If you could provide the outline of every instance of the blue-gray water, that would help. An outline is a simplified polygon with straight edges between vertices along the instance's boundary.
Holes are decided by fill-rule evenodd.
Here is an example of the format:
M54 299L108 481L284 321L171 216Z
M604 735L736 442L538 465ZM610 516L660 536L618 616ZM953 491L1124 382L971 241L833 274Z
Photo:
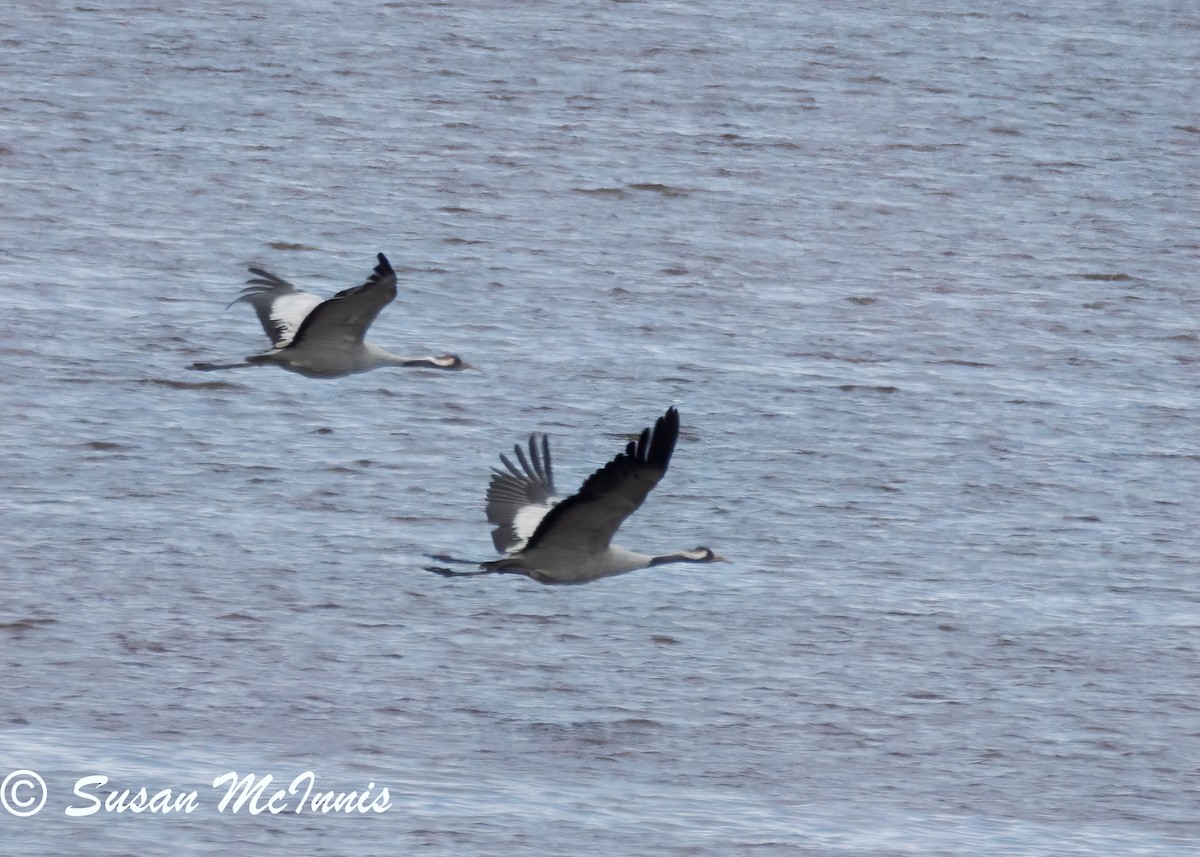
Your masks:
M0 37L0 303L3 585L0 589L0 776L27 768L45 778L49 798L37 816L0 815L6 853L144 854L169 840L174 854L432 854L1193 855L1200 838L1200 542L1196 275L1200 252L1200 10L1180 2L942 3L250 2L233 4L9 3ZM481 498L495 456L537 429L552 434L560 487L570 489L671 403L682 410L685 432L668 476L621 534L622 545L657 552L706 544L735 560L730 566L672 567L559 590L516 578L445 580L421 570L428 552L491 557ZM374 341L407 353L457 352L481 370L458 374L388 370L326 383L267 369L217 375L185 371L191 361L237 359L266 345L248 307L223 308L255 264L326 294L362 281L380 250L401 270L401 295L371 330ZM218 811L213 779L228 770L288 781L311 769L323 790L389 789L390 810L346 817ZM111 789L198 791L194 814L66 816L75 781L108 775Z

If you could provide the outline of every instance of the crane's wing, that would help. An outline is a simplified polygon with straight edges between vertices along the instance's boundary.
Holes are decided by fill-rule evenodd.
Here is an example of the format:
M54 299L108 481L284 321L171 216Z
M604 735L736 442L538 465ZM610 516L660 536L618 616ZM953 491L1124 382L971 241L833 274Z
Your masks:
M543 518L559 500L554 487L548 438L542 434L540 448L534 433L528 440L528 457L519 444L513 447L519 467L502 454L500 458L506 469L494 468L486 496L486 512L488 521L496 526L491 535L497 551L504 553L515 553L523 548Z
M597 553L606 549L624 520L637 510L666 472L679 434L679 414L673 406L650 428L644 429L636 442L630 442L622 453L586 479L576 494L560 502L547 512L525 546L528 551L538 547L561 547L569 550Z
M244 301L252 305L264 330L271 340L274 347L281 348L289 344L305 319L324 300L317 295L298 289L292 284L263 269L252 267L248 270L257 277L247 281L247 285L229 306Z
M341 291L312 310L302 322L289 345L296 346L306 338L324 337L343 340L351 344L361 343L367 330L384 307L394 299L397 293L395 272L383 253L378 253L378 262L371 275L363 285Z

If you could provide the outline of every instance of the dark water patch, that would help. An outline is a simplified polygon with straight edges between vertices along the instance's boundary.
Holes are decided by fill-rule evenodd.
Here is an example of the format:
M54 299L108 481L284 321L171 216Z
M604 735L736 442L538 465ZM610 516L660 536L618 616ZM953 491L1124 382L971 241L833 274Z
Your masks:
M660 183L648 182L641 183L632 183L628 185L631 190L656 193L668 197L681 197L690 195L693 191L683 188Z
M136 448L131 445L108 441L102 441L98 440L86 442L80 445L82 448L97 451L106 452L128 450L132 450Z
M754 151L765 150L794 151L802 150L804 146L800 143L794 141L782 139L748 139L736 134L724 134L719 137L720 142L736 149L742 149ZM795 106L803 110L817 110L815 103L802 103Z
M32 617L5 623L0 623L0 631L11 633L15 635L22 635L32 630L48 625L58 624L59 620L46 617Z
M837 389L843 392L870 392L888 394L899 392L900 388L889 385L866 385L844 384L838 386Z
M352 627L358 627L370 630L379 629L403 629L409 626L405 624L391 621L357 621L352 623Z
M823 360L841 362L853 364L866 364L871 365L891 362L891 358L866 354L842 354L826 351L792 351L784 355L790 358Z
M116 633L114 638L124 653L131 654L147 653L156 654L162 654L168 652L168 647L161 642L144 640L133 638L121 633Z
M186 73L194 73L199 72L203 73L224 74L244 74L251 69L248 67L235 67L225 68L208 65L179 65L174 67L180 71Z
M146 384L176 389L187 389L213 391L244 390L249 389L240 384L224 381L192 382L165 379L146 378L137 380L139 384Z
M1086 281L1105 282L1133 282L1137 279L1130 275L1122 273L1112 273L1096 272L1094 273L1084 273L1073 275L1074 278Z
M263 621L257 617L247 614L239 612L232 612L215 617L220 621L249 622L258 623Z
M531 614L509 613L488 609L472 614L472 619L482 619L495 620L498 625L505 625L509 624L518 625L528 624L549 625L563 620L565 616L558 614Z
M265 243L267 247L274 250L299 252L306 251L315 251L320 248L301 243L295 243L283 241L272 241Z
M940 151L947 147L941 144L896 143L884 145L884 150L910 151L921 153L928 153Z
M575 187L572 191L579 193L592 196L611 197L620 198L628 195L625 189L617 187L597 187L593 188Z
M986 362L974 361L959 359L943 359L939 360L929 361L929 365L947 365L962 366L968 368L984 368L993 369L998 368L996 364Z

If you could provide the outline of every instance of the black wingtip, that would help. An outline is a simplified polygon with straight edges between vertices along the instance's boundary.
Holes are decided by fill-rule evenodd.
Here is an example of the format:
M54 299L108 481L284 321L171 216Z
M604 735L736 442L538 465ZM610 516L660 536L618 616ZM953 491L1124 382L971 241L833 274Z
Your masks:
M678 436L680 425L680 417L677 409L673 406L670 406L663 417L658 420L656 425L660 424L667 427L669 431Z
M678 411L673 406L662 416L657 419L653 429L644 429L636 445L636 452L638 460L666 469L670 461L679 435L680 423ZM634 445L630 443L631 451Z
M378 264L374 270L375 274L382 277L383 276L394 273L394 271L387 257L381 252L377 254Z

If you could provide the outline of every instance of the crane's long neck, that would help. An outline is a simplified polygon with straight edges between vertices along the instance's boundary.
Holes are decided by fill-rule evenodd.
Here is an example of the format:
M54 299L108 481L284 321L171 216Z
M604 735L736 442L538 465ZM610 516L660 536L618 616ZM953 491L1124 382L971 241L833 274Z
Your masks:
M363 342L363 349L371 363L375 366L405 366L410 365L410 358L389 351L370 342Z
M410 368L425 368L448 369L461 368L461 361L453 355L437 356L406 356L393 353L366 341L364 347L372 362L372 366L398 366Z
M385 365L390 365L414 368L426 367L433 368L437 368L433 357L407 357L399 355L391 355L387 360Z
M710 557L703 554L696 550L692 550L671 554L651 557L647 565L653 567L669 564L685 562L690 563L700 563L712 561Z
M671 554L652 557L647 566L654 567L675 563L692 561L681 554Z

